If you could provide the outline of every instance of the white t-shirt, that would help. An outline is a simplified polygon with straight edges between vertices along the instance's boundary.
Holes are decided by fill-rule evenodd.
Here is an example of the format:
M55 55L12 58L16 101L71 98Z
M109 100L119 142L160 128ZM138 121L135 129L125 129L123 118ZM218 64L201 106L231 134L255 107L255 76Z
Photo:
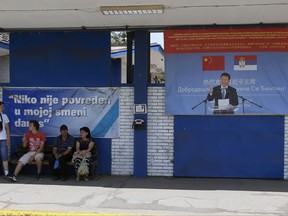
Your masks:
M6 130L5 125L6 124L10 122L8 116L5 114L1 113L2 115L3 123L2 121L3 129L0 133L0 140L6 140L7 138ZM0 120L1 122L1 118L0 116Z

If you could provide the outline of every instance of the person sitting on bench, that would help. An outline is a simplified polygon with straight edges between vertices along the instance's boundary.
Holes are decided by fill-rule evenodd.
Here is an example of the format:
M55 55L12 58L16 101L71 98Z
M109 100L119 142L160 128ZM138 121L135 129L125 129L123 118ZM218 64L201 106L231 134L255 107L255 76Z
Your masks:
M44 157L44 144L46 140L45 134L43 132L39 131L39 126L40 128L39 122L35 120L30 120L29 123L29 130L24 136L22 140L23 142L23 147L25 148L28 146L29 151L20 158L14 172L14 175L10 177L13 182L17 182L17 176L21 170L24 165L35 160L36 161L37 169L37 174L36 178L37 180L41 180L42 161Z
M51 170L52 174L54 175L54 179L52 180L58 180L62 178L63 182L64 181L68 180L69 176L68 175L67 162L71 159L71 155L70 154L75 144L75 140L73 136L68 133L68 127L65 125L61 125L60 130L61 135L57 136L54 143L53 148L53 154L49 159L49 163ZM57 159L59 163L59 167L55 166L54 166Z
M87 168L88 170L90 166L91 150L93 149L94 143L92 138L91 137L90 129L87 127L82 127L80 130L81 139L77 141L76 142L76 152L74 153L72 161L74 162L74 165L76 173L77 176L76 181L79 181L80 179L80 174L78 171L79 168L82 161L88 166ZM89 181L87 173L84 177L85 181Z

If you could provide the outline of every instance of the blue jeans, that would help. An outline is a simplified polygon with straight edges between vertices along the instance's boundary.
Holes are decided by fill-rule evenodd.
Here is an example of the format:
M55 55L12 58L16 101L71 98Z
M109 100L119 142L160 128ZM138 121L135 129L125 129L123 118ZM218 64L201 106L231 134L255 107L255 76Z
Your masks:
M8 159L8 149L6 145L6 140L0 140L0 145L1 157L2 161L7 161Z

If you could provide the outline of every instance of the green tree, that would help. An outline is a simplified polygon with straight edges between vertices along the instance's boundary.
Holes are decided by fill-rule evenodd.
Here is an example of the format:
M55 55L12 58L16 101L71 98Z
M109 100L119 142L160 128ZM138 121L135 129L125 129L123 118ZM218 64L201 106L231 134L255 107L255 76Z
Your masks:
M126 32L111 32L111 46L126 46L127 44L127 36Z

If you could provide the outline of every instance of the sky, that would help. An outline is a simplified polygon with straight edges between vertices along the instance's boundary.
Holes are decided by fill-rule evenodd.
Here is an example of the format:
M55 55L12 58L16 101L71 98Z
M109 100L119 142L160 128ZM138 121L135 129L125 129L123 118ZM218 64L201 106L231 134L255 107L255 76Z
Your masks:
M163 32L159 33L158 32L156 33L151 32L150 39L150 43L154 43L155 42L161 45L164 50L164 36Z

